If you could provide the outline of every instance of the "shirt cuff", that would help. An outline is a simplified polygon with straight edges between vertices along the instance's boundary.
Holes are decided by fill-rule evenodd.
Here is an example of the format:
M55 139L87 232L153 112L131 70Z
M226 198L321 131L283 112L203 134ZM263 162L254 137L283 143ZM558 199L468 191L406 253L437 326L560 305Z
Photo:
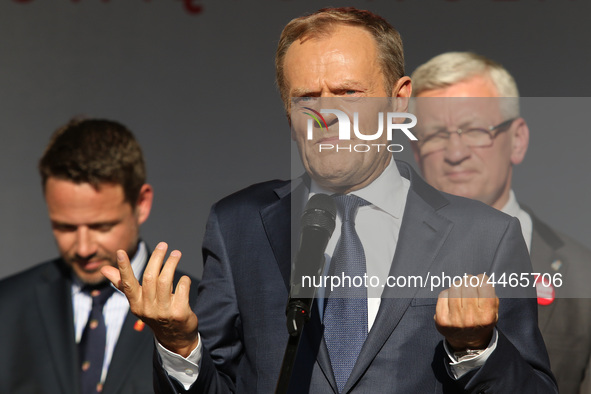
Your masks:
M463 356L460 360L456 358L453 351L448 346L446 341L444 339L444 347L450 361L449 365L454 378L458 379L470 371L477 368L481 367L496 348L498 339L498 333L495 327L491 340L488 345L487 348L478 354Z
M187 390L195 383L198 377L202 355L202 343L200 335L198 333L198 345L190 354L187 358L185 358L165 348L156 340L156 348L161 358L163 369L167 372L169 376L176 379Z

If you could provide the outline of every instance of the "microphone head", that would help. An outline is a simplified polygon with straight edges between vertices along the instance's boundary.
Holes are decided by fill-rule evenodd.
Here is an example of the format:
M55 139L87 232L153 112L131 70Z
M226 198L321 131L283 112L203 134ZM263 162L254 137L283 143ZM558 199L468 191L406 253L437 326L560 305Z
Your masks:
M334 231L337 209L333 198L325 194L316 194L310 198L305 207L302 215L301 224L302 229L308 227L313 227L327 231L330 237Z

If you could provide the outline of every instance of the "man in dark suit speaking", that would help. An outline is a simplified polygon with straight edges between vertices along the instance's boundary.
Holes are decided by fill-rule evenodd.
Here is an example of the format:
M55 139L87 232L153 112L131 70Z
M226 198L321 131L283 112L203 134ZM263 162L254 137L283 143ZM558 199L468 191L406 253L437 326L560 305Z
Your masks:
M54 134L39 163L45 199L53 232L61 257L44 263L0 281L0 347L2 354L2 367L0 371L0 394L82 394L102 392L106 394L151 393L153 336L141 320L129 313L129 305L124 295L114 289L100 272L101 267L116 265L116 251L123 248L131 257L133 270L140 278L149 256L145 243L139 240L139 226L149 217L153 195L152 187L146 183L145 166L140 146L128 128L114 121L89 119L72 121Z
M187 305L187 282L181 280L174 294L169 281L180 254L172 251L158 278L140 284L130 274L125 252L118 253L119 270L107 266L102 272L125 292L133 310L153 328L158 342L156 391L172 393L187 390L197 393L270 393L275 388L288 335L285 324L285 308L289 290L291 266L291 205L300 211L312 193L333 194L338 211L336 227L325 253L329 273L401 277L412 272L421 275L431 272L466 272L471 275L507 269L531 270L517 221L477 202L443 194L425 184L405 163L395 163L388 149L374 149L360 154L345 147L363 142L357 135L348 141L338 139L336 120L327 116L324 131L314 133L310 140L299 118L292 117L292 138L296 140L307 175L292 182L274 181L251 186L218 202L212 209L203 245L204 273L194 314ZM302 335L290 387L292 393L333 393L556 392L536 322L535 299L497 299L491 285L479 288L457 285L437 299L416 297L397 298L392 288L384 288L382 297L365 297L362 302L327 297L319 301ZM404 74L401 39L395 29L380 17L369 12L348 8L326 9L288 23L281 36L276 56L277 82L287 111L293 114L291 96L300 104L326 98L354 102L375 97L390 97L395 112L405 112L412 82ZM157 275L166 255L164 250L156 250L146 270ZM339 145L341 152L319 150L319 144ZM386 132L373 143L387 145Z
M513 78L503 66L485 57L469 52L449 52L436 56L417 68L412 75L416 100L413 112L424 122L415 129L419 140L414 146L415 156L428 183L442 191L476 199L519 219L524 237L530 251L533 270L544 275L562 275L562 285L558 287L538 285L539 326L550 357L551 366L561 393L591 393L591 376L585 376L591 354L591 301L588 290L588 279L591 275L591 252L573 239L551 228L529 210L520 206L512 189L513 167L523 161L529 142L529 129L526 122L520 115L517 85ZM483 144L479 143L478 135L484 137ZM505 123L501 128L493 126Z

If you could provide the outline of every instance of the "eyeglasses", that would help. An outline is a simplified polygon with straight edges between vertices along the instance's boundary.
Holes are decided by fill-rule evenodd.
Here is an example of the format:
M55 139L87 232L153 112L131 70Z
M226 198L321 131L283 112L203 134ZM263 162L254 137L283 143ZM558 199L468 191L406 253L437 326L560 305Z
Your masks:
M501 123L495 126L491 126L487 128L471 128L463 129L459 128L455 131L441 130L435 132L427 135L419 139L418 144L422 155L445 149L452 134L457 133L464 143L470 147L485 147L492 146L494 140L500 133L509 129L512 124L517 118L512 118Z

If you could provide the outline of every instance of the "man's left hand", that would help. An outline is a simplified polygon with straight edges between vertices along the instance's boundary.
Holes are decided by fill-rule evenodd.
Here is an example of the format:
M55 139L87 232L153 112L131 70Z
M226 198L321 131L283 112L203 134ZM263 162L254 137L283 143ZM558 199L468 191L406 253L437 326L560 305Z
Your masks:
M499 300L492 285L487 283L488 276L481 274L475 277L469 275L465 276L463 281L440 293L436 307L435 322L438 330L446 339L448 343L454 351L461 351L467 349L483 349L487 347L492 337L493 331L498 319ZM470 286L477 283L477 277L479 286Z

